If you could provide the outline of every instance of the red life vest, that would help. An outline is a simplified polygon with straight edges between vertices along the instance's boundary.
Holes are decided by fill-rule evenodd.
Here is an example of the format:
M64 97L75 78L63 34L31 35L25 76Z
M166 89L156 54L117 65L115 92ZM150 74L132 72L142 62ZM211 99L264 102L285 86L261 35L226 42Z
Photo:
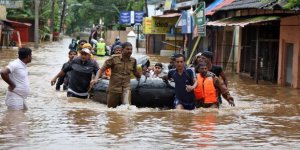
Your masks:
M204 99L204 103L213 103L217 102L217 92L215 86L214 88L214 84L213 77L209 77L203 78L199 73L197 74L198 86L194 90L195 99L198 100Z

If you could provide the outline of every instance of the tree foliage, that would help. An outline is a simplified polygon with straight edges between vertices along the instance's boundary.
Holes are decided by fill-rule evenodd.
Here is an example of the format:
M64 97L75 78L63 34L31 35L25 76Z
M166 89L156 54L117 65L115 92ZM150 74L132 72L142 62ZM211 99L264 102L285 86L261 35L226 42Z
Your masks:
M300 0L288 0L287 4L284 6L286 9L292 9L296 8L300 9Z
M98 24L99 22L100 17L104 23L105 26L110 28L119 26L118 21L119 23L119 19L120 11L143 11L144 4L144 0L67 0L69 6L72 6L67 9L68 14L66 19L67 25L68 26L69 26L70 33L71 32L75 30L79 30L81 28L91 27L94 24ZM78 4L83 4L79 7Z
M20 9L7 9L7 18L26 19L34 19L34 0L24 0L24 8ZM51 19L51 15L52 13L51 8L52 4L52 0L40 0L39 14L40 30L43 33L50 33L50 30L48 25L47 24L48 20ZM59 30L59 20L60 22L59 14L61 10L60 1L61 0L54 0L55 2L54 12L54 30L57 31Z
M144 7L144 0L67 0L67 8L65 16L64 22L67 26L69 33L85 28L90 28L94 24L98 24L100 18L101 18L105 26L111 28L115 27L119 27L119 19L120 11L142 11ZM43 32L50 33L49 27L47 24L48 20L51 19L51 14L54 13L54 30L58 32L61 19L60 15L62 11L62 0L55 0L55 8L53 13L51 9L52 0L40 0L39 14L40 24L40 28ZM34 19L34 0L24 0L24 8L20 9L7 9L7 18L21 18Z

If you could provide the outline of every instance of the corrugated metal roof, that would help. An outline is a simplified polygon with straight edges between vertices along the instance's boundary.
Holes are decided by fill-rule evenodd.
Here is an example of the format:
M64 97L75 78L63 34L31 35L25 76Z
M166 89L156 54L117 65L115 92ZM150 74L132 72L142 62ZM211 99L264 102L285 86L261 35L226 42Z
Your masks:
M32 25L30 23L26 23L20 22L9 20L1 20L4 22L17 24L21 25L30 26Z
M235 17L229 18L213 21L207 22L206 26L239 26L243 27L250 24L265 22L269 21L280 20L280 17L278 16L255 16L251 17Z
M207 7L206 14L207 15L212 15L218 10L227 5L231 4L234 0L222 0L222 2L218 3L214 6L211 6L214 8ZM216 0L215 2L217 2Z
M218 9L224 11L228 10L241 9L249 9L254 8L259 9L270 6L271 5L273 5L277 3L277 0L235 0L235 1L228 5L223 7L224 8Z

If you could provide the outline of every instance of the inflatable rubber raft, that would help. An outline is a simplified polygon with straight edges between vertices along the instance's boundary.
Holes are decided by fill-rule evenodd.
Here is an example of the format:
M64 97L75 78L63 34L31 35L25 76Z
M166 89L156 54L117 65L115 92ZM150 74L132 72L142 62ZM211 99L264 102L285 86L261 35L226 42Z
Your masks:
M135 79L131 79L131 101L132 105L134 105L138 107L147 107L156 108L154 107L162 108L166 107L169 108L173 107L174 95L175 95L174 91L174 87L173 83L156 78L147 78L143 77L139 82ZM90 98L95 101L97 101L104 104L107 104L107 94L106 90L110 81L102 79L97 82L92 89L90 93Z

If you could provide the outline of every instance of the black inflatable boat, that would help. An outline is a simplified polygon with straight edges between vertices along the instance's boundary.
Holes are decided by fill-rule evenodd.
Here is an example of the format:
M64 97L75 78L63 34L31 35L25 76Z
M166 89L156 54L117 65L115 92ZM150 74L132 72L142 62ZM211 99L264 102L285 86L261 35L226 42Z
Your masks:
M138 107L150 107L154 108L157 107L161 108L165 107L169 108L173 107L173 102L175 93L174 92L174 87L173 83L168 82L161 79L153 78L145 78L143 77L139 82L135 79L131 79L131 88L132 90L131 95L131 99L132 105L134 105ZM107 104L107 97L106 90L108 86L109 82L109 80L105 80L103 79L96 83L90 93L90 98L101 103L106 104Z

